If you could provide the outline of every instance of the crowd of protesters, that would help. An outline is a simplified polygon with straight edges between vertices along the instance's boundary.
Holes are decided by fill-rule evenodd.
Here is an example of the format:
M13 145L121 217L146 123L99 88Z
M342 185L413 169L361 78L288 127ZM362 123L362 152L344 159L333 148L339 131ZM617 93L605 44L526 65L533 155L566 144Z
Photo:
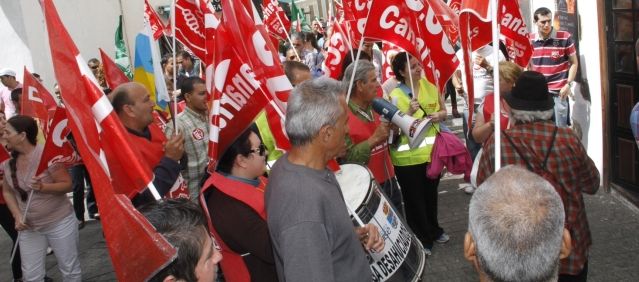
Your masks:
M221 153L216 171L208 173L209 104L200 61L187 51L178 52L175 63L169 55L162 60L163 75L171 95L178 95L181 112L163 128L158 121L149 90L137 82L126 83L106 92L132 143L143 155L143 164L154 173L153 183L162 197L183 196L192 200L154 199L148 189L129 197L159 233L178 249L177 258L150 281L213 281L219 272L226 281L372 281L367 252L383 251L386 243L382 231L373 224L354 226L335 175L327 166L334 161L366 165L374 182L423 246L422 252L429 257L433 248L452 239L438 221L438 188L442 174L432 178L427 173L440 133L450 131L443 123L450 117L445 104L446 95L468 97L464 76L473 76L475 103L463 105L465 153L478 165L476 185L468 184L466 192L473 195L469 210L469 225L462 252L486 281L586 281L591 240L582 194L595 194L599 186L599 173L572 129L565 105L578 64L570 34L552 29L550 9L535 10L534 21L540 31L532 36L535 57L526 71L509 60L507 53L488 45L472 53L473 74L464 74L462 65L452 78L445 94L426 78L420 62L407 52L400 52L389 60L395 77L382 81L383 56L376 41L364 42L357 61L346 55L341 81L325 77L323 67L331 32L294 32L280 50L284 72L294 88L286 106L285 130L292 147L287 152L277 147L264 112ZM45 277L45 254L51 246L65 282L82 280L78 252L79 231L85 224L84 192L86 182L88 218L99 218L99 210L92 196L89 174L81 165L67 170L54 165L37 177L33 165L42 153L36 120L20 114L19 83L13 70L2 69L0 75L6 88L1 91L0 141L11 153L11 158L2 166L4 179L0 205L1 225L19 245L12 267L14 281L42 281ZM406 116L429 121L421 143L410 147L408 134L373 110L374 99L388 98ZM494 118L500 118L502 163L509 166L495 173ZM88 65L101 85L106 88L101 62L93 58ZM499 60L500 93L493 93L493 58ZM562 48L562 62L544 56L546 48ZM491 102L497 94L503 103L498 115ZM64 195L74 192L73 205ZM455 106L450 116L461 116ZM26 204L30 204L29 214L23 216ZM467 122L470 111L476 119Z

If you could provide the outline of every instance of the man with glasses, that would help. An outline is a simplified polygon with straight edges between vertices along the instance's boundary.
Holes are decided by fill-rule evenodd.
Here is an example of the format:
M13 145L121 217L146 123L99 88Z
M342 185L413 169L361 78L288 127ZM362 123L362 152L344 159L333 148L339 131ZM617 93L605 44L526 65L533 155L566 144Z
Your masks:
M542 7L534 11L534 21L538 29L538 33L531 33L530 37L533 48L532 58L529 64L529 70L540 72L546 77L550 94L553 98L555 104L554 108L555 122L557 126L564 127L570 125L570 111L568 97L572 95L571 91L571 87L575 79L578 69L578 62L576 50L571 34L566 31L555 30L552 26L552 13L548 8Z
M201 201L205 209L208 209L214 234L219 239L225 259L221 264L222 270L227 281L278 281L270 238L266 220L266 214L264 202L264 192L266 188L267 180L263 175L266 169L265 164L266 156L268 152L258 136L255 126L251 126L236 139L225 151L219 161L217 169L204 184Z
M104 71L102 67L101 63L98 59L94 58L91 58L87 63L88 66L98 81L100 86L104 89L108 88L104 74Z
M186 164L185 170L183 174L188 185L190 198L193 200L197 199L201 185L200 182L206 175L206 171L209 160L208 155L208 135L209 137L207 92L206 90L205 81L198 77L189 77L184 80L181 85L181 94L186 104L186 108L175 117L178 132L175 132L172 122L168 123L165 132L167 138L177 133L184 137L184 149L186 160L181 161Z

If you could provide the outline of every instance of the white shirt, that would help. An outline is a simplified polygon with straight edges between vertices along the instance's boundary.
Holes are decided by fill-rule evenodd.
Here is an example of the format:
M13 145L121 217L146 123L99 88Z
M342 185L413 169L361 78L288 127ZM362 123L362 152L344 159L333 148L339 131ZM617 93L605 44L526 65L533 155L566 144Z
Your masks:
M482 103L485 96L493 92L493 79L492 74L489 74L486 69L474 64L474 60L477 55L482 55L491 65L494 59L492 46L487 45L473 52L471 59L473 63L474 104L478 105ZM464 66L463 55L463 51L461 48L457 53L460 62L459 69L461 70L463 87L467 90L466 80ZM505 61L505 58L501 52L498 52L499 56L498 61Z

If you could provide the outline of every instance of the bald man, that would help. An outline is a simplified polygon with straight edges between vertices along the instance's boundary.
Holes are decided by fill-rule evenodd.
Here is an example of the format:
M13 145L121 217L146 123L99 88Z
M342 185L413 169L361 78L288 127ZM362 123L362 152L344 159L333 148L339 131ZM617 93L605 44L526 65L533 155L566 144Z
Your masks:
M141 161L153 170L154 176L153 183L160 195L164 196L174 188L180 186L181 178L180 173L182 169L179 162L184 154L184 137L180 134L171 136L167 139L161 129L154 123L153 113L154 104L147 89L142 84L135 82L129 82L118 86L109 96L115 111L129 134L130 145L138 148L142 156ZM132 198L132 202L136 207L155 199L149 191L147 188Z

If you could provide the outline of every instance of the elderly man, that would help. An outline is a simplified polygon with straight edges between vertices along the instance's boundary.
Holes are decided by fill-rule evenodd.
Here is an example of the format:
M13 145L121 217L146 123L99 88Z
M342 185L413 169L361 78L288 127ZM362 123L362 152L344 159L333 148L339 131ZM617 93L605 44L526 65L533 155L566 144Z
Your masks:
M16 80L16 72L11 69L5 68L0 70L0 81L6 88L0 89L0 96L1 100L0 105L0 110L4 111L6 118L8 119L17 114L16 109L11 99L11 92L16 89L22 88L22 84Z
M143 206L140 211L160 234L177 249L177 257L169 264L148 281L154 282L177 281L204 281L211 282L216 280L217 265L222 260L222 256L215 241L209 234L205 217L200 208L195 204L183 199L177 200L169 199Z
M572 129L556 126L552 121L554 103L552 97L547 95L548 89L545 77L540 72L526 71L518 78L511 93L504 97L510 108L511 127L503 132L501 140L502 163L527 166L529 170L538 173L551 182L563 200L566 220L573 242L573 252L568 258L561 261L560 280L573 276L579 281L585 281L587 274L588 251L592 242L585 211L585 207L582 193L595 194L600 184L599 172ZM477 179L478 184L482 183L494 172L494 136L491 136L485 144L483 154L480 161Z
M334 174L326 168L328 162L345 151L345 137L348 132L347 115L348 108L342 95L343 91L340 83L327 77L304 82L294 89L288 101L285 127L293 148L278 160L272 169L266 191L267 220L275 253L275 261L279 278L283 281L371 281L372 276L362 244L369 250L382 250L384 246L383 240L375 226L369 224L354 230L338 183Z
M509 165L488 178L472 196L469 207L469 228L464 241L464 254L479 273L480 281L557 281L559 259L567 257L571 249L571 239L568 230L564 228L564 218L562 200L551 184L539 176L521 167Z
M149 169L153 170L154 176L153 183L163 197L173 188L179 186L181 166L179 162L184 152L184 139L182 135L174 135L167 139L160 128L154 123L153 112L154 103L150 98L149 92L142 84L135 82L120 84L109 96L114 109L129 134L130 145L138 148L141 154L143 163L147 165ZM133 197L132 201L135 207L149 201L153 201L153 197L147 189Z

